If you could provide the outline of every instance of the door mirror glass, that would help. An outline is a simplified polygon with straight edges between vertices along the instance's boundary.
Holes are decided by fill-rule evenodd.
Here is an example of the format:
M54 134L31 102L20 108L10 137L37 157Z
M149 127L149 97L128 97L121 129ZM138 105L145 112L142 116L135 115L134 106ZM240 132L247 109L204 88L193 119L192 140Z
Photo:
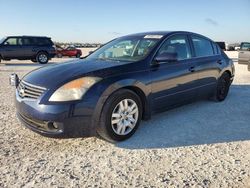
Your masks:
M177 61L177 53L173 52L172 53L170 52L165 52L163 53L162 53L156 56L155 61L158 62L173 62Z

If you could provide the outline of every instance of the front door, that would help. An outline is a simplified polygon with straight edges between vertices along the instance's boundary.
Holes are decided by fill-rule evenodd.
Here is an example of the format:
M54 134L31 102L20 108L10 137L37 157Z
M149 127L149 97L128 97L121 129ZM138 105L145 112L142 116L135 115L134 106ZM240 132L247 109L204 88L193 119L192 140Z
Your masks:
M21 43L21 38L15 37L11 37L7 39L6 39L2 47L2 56L7 59L14 59L20 57L22 54L21 50L22 51L20 43Z
M196 94L196 87L198 76L195 71L195 64L192 59L192 56L187 36L185 35L174 35L165 41L160 48L156 56L163 53L177 53L177 61L173 62L163 62L155 64L152 64L150 72L152 82L151 86L152 96L152 105L153 111L159 111L179 105L187 102L195 98Z

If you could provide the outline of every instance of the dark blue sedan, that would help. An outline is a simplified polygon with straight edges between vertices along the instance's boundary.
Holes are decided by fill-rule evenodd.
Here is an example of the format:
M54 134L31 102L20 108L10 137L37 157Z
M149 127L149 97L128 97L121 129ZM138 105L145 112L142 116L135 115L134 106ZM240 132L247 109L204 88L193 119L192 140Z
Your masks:
M201 35L189 32L151 32L129 35L115 39L103 46L84 59L66 63L48 66L30 72L21 79L15 78L16 88L16 102L17 114L22 123L34 131L46 136L59 137L75 137L98 134L109 141L122 141L133 135L140 124L141 119L150 119L152 114L185 104L198 99L211 98L217 101L223 101L227 95L234 76L234 67L233 63L218 46L215 42Z

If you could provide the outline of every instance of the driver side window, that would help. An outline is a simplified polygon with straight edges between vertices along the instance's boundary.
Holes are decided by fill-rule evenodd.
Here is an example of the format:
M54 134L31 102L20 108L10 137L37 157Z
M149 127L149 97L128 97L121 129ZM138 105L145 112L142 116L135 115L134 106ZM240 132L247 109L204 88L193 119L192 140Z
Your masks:
M4 45L18 45L17 40L17 38L8 38L4 43Z
M191 52L186 35L176 35L172 37L171 37L165 41L161 47L158 52L158 55L165 53L175 53L177 54L177 58L178 60L182 60L191 58Z

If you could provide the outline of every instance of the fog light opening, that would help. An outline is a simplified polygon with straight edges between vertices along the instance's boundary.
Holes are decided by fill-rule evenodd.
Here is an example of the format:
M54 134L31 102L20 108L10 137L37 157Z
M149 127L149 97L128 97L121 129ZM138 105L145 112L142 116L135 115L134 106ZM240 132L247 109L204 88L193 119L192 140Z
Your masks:
M54 122L48 122L48 124L47 124L49 129L54 130L58 130L59 126Z

